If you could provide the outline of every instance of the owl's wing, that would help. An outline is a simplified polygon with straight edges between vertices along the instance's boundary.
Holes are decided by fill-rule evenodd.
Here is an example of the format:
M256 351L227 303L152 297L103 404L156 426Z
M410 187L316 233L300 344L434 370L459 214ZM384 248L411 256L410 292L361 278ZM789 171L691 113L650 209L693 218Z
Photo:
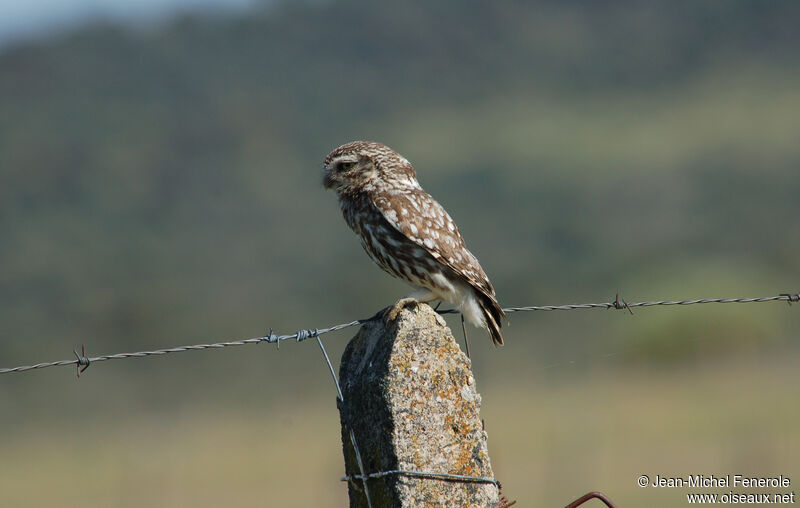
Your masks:
M451 269L465 279L467 283L494 300L495 294L491 283L476 258L468 249L455 223L441 205L431 196L421 189L399 192L385 192L373 197L372 203L393 227L440 262Z

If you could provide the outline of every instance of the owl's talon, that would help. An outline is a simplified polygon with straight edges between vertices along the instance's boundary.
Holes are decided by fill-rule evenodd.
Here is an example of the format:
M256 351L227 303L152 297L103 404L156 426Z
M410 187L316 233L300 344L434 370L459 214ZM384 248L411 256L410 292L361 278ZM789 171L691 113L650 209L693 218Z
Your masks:
M387 324L396 320L400 313L403 309L410 306L415 307L419 305L419 301L412 297L407 297L399 300L392 306L385 309L385 317Z

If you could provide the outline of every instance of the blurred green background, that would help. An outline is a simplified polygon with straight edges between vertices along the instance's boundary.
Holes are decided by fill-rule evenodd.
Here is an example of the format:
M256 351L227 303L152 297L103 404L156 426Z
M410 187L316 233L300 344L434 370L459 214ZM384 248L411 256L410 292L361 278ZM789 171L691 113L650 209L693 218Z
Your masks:
M0 48L0 367L69 358L82 342L93 355L249 337L327 326L371 315L409 290L371 263L340 216L335 196L321 187L321 161L332 148L354 139L379 139L412 160L422 185L447 208L490 276L503 306L609 301L617 291L629 300L762 296L800 290L800 29L800 4L791 1L563 2L376 2L334 0L268 3L237 13L185 14L143 29L103 21ZM495 350L481 331L471 331L471 346L495 474L519 506L562 506L590 490L601 490L621 506L683 506L689 489L640 489L637 475L785 475L800 483L800 307L781 302L639 309L635 315L610 310L514 314L504 333L507 346ZM335 392L318 348L310 343L254 346L95 364L78 381L72 368L62 367L0 377L0 488L3 506L347 506ZM355 329L323 337L336 361Z

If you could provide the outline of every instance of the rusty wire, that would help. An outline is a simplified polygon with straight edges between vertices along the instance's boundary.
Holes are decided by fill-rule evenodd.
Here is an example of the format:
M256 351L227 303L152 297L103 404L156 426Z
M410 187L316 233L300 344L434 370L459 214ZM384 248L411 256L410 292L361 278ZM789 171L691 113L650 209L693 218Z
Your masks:
M586 494L577 499L564 508L576 508L583 505L587 502L592 499L598 499L604 503L608 508L615 508L615 506L611 500L607 496L601 492L594 491Z

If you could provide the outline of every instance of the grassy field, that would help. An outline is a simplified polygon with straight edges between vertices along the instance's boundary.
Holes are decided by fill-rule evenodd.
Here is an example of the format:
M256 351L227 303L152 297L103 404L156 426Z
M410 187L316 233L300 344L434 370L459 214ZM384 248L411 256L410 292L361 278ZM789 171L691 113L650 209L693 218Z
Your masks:
M560 507L589 490L602 490L621 506L683 506L689 489L642 489L635 484L638 475L738 474L785 475L795 479L800 471L800 386L797 372L800 350L787 351L736 356L668 368L615 368L613 362L583 370L580 365L564 365L494 377L483 386L478 378L494 470L507 495L521 506ZM338 479L343 474L337 413L332 398L276 403L274 412L262 412L256 407L211 411L198 407L162 412L142 412L112 418L96 415L80 426L54 421L11 430L0 443L0 486L4 506L120 507L157 506L347 506L346 487ZM728 492L713 489L700 492Z

